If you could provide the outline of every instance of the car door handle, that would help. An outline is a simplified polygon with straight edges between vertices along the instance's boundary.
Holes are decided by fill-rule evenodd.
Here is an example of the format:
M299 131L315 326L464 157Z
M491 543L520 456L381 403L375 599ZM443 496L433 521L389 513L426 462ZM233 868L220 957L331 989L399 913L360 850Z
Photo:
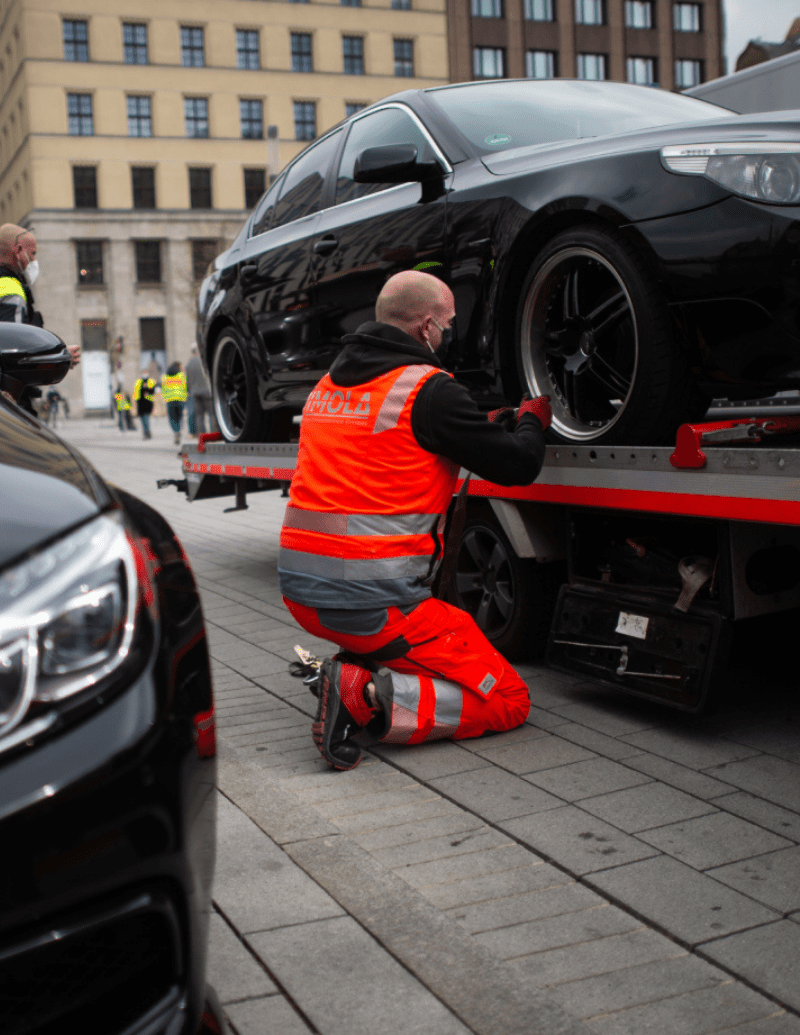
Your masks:
M240 266L240 276L242 280L246 282L254 278L258 271L258 265L253 263L248 263Z
M325 256L332 254L338 248L338 239L331 235L327 235L316 241L313 247L314 254Z

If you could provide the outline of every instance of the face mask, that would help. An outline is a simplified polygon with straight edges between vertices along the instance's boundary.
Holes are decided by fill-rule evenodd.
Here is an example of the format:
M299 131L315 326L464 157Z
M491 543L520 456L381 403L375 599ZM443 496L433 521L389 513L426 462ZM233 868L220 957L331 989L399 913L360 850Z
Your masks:
M34 259L28 264L23 272L23 274L29 286L32 287L39 274L39 266L38 261Z
M450 326L443 328L435 318L431 317L434 322L441 333L441 342L439 348L443 353L447 351L453 340L453 328ZM432 347L430 351L434 351Z

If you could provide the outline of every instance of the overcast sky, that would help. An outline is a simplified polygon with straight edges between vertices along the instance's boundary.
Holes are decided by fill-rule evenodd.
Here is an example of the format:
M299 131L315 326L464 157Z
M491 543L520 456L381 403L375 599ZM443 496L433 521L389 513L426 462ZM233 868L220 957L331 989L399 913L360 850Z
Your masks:
M761 0L757 3L752 0L723 0L726 28L725 52L727 60L728 72L734 72L736 60L750 39L762 38L765 42L779 42L784 40L787 31L795 17L800 17L800 0Z

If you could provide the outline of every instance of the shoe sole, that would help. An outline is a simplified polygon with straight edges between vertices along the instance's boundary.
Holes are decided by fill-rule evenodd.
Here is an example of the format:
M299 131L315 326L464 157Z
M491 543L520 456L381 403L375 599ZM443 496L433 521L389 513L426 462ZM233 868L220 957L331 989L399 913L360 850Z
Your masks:
M360 756L351 764L344 764L330 753L330 731L335 723L340 702L339 694L331 695L331 676L335 677L341 671L341 662L325 661L320 671L317 715L312 726L312 735L314 742L323 758L331 767L340 771L347 771L356 767L362 761Z

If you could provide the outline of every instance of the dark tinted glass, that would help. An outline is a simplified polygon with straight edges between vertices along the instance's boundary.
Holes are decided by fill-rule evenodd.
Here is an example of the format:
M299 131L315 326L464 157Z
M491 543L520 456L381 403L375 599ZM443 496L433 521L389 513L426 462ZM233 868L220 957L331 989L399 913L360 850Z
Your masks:
M364 149L388 144L411 144L417 147L419 162L433 161L434 155L433 150L419 126L409 114L398 108L388 108L365 116L353 123L339 166L336 190L336 204L386 189L386 184L356 183L353 179L354 166L357 155Z
M160 241L156 240L134 241L137 277L137 281L141 283L156 283L161 282Z
M83 241L75 241L77 265L78 282L82 284L103 284L103 271L102 242L98 240Z
M338 147L342 130L338 130L304 152L289 169L284 177L279 199L275 206L272 226L277 227L319 210L321 206L322 189L329 165Z
M260 202L254 216L250 232L250 236L255 236L263 233L270 229L275 202L282 187L282 179L273 184Z
M74 199L76 208L98 208L96 176L96 168L92 166L73 166L73 175Z
M428 97L437 104L480 153L486 154L524 146L545 144L558 141L622 133L674 124L708 121L731 116L731 112L699 100L657 90L624 84L557 81L518 82L491 83L435 89L428 92Z
M151 167L133 167L131 171L132 179L133 207L143 209L156 209L155 184L155 169Z
M264 192L266 184L266 171L262 168L244 169L245 208L250 209L255 207Z

